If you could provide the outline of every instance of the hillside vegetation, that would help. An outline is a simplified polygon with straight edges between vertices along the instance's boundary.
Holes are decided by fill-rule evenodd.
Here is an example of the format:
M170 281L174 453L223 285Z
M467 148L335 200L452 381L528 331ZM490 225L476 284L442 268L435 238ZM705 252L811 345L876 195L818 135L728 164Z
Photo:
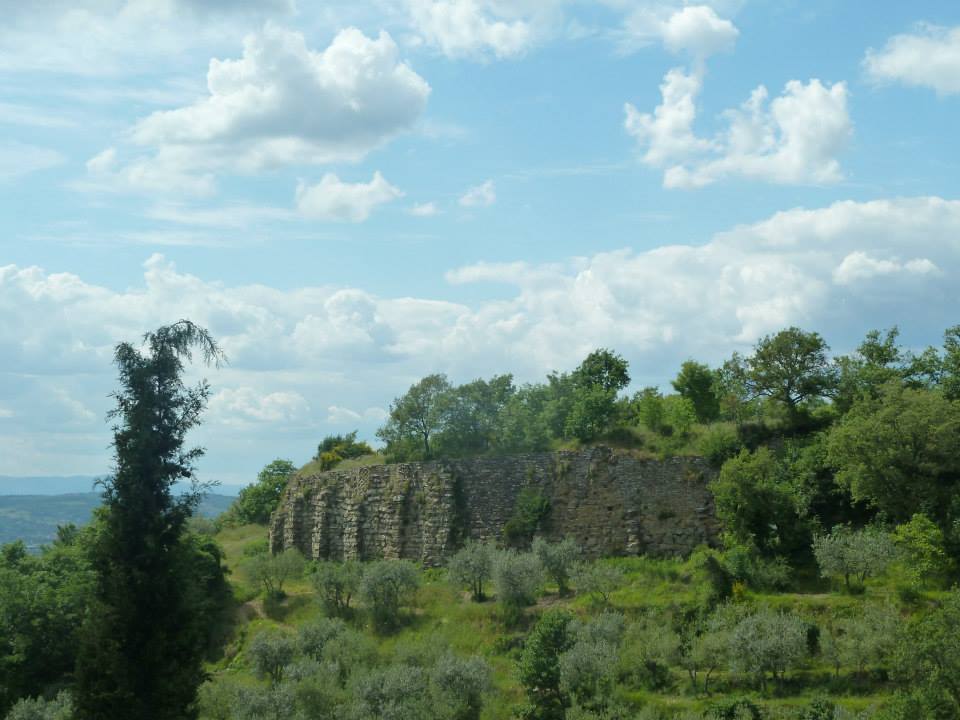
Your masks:
M856 718L957 720L960 716L960 594L956 587L960 547L960 326L947 330L942 346L909 353L897 344L897 330L870 333L850 356L832 357L819 335L794 328L760 339L749 356L735 355L716 369L692 360L683 363L667 395L652 387L627 396L628 364L612 350L597 350L570 373L552 373L544 383L516 387L509 375L454 386L441 374L425 377L392 403L377 453L353 433L323 439L312 462L299 470L288 460L274 460L216 523L192 523L182 541L195 550L191 578L207 577L204 612L207 677L188 713L204 718L318 718L458 720L518 717L534 720ZM293 550L270 556L265 525L290 476L364 464L553 449L603 443L652 456L702 454L719 469L710 487L724 531L721 548L700 548L689 559L609 558L585 563L570 539L550 545L537 536L538 522L550 512L542 498L524 498L504 539L485 545L467 542L442 569L422 569L405 560L309 561ZM82 532L68 531L35 559L18 544L5 545L0 563L0 641L4 645L2 698L14 717L54 717L70 704L72 688L76 618L87 612L95 524Z

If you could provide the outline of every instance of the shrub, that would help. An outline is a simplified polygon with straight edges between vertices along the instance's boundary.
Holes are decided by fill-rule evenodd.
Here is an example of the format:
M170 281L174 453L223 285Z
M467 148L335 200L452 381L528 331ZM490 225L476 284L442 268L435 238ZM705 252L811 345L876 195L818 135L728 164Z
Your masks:
M301 654L317 661L322 661L324 657L324 650L330 641L344 634L347 630L346 624L340 619L323 618L300 627L298 635L298 649Z
M526 692L530 705L524 715L531 720L562 720L569 701L561 686L561 657L572 645L573 639L568 629L573 617L565 611L550 610L543 615L534 627L526 641L519 663L520 681Z
M876 604L861 608L851 617L840 620L836 623L838 631L834 640L839 662L856 668L858 674L862 676L868 666L880 667L888 662L894 650L896 636L900 622L899 614L892 606Z
M448 564L448 571L451 582L460 587L465 587L469 589L473 600L478 602L484 600L484 584L491 576L493 568L493 562L494 548L485 543L468 540L462 549L452 556Z
M780 556L769 558L762 557L754 547L747 545L735 544L724 552L727 567L733 580L744 582L751 587L760 590L783 590L789 586L792 575L792 569L786 559Z
M256 482L242 489L237 498L218 521L222 524L246 524L250 523L265 524L269 522L271 514L277 509L280 497L290 478L297 469L289 460L277 459L264 467L258 475Z
M609 700L615 684L618 655L616 647L604 641L590 641L578 640L572 647L561 655L559 660L560 678L559 690L582 707L597 710L603 708Z
M721 424L708 426L699 440L699 451L707 460L710 464L717 468L721 467L726 460L737 455L743 447L737 432L732 426Z
M509 520L505 523L503 531L505 540L509 546L516 548L524 548L528 547L536 532L545 526L550 512L550 504L539 488L527 486L521 489L515 502L514 511Z
M862 588L867 577L873 576L884 572L897 556L896 548L889 534L875 527L854 531L845 526L837 526L828 534L814 537L813 549L822 577L842 576L846 589L851 590L851 577L856 578Z
M669 668L679 662L681 645L679 636L672 628L667 617L650 615L629 626L623 645L622 662L622 674L626 677L632 676L634 680L651 689L660 689L666 687L670 681Z
M508 622L516 621L522 612L522 608L533 604L542 583L542 568L533 553L519 553L513 550L505 550L496 554L493 565L493 581L498 601L504 610Z
M68 692L62 690L55 698L48 700L40 697L34 698L24 698L15 703L6 716L6 720L73 720L73 703L72 698Z
M919 513L912 516L910 521L900 525L895 529L893 537L895 544L901 551L912 579L918 585L922 585L929 580L942 578L949 573L950 559L946 551L943 533L937 525L925 515Z
M569 580L571 572L579 554L579 548L571 538L566 538L556 543L550 543L541 538L535 538L533 545L533 552L538 559L547 576L557 584L559 593L564 596L569 590Z
M312 567L311 581L327 613L334 616L343 617L348 616L351 610L351 600L358 590L362 579L362 568L359 562L349 560L341 563L330 561L319 561Z
M359 679L353 687L351 694L355 699L353 711L349 716L358 720L429 720L434 717L432 698L430 697L428 676L423 669L400 666L394 666L381 669L375 669Z
M400 623L402 606L412 601L413 595L419 585L419 571L412 562L404 560L380 560L369 564L364 573L360 587L361 595L370 608L375 625L382 630L395 629Z

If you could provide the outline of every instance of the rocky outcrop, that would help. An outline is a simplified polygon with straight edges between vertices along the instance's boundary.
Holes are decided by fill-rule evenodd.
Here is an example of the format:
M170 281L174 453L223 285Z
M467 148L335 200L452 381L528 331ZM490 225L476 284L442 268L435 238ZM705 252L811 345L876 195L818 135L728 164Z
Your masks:
M715 544L719 530L707 484L714 471L700 458L647 459L601 447L575 452L540 453L375 466L296 477L289 484L271 521L270 542L273 553L293 546L309 557L338 559L405 558L436 566L467 538L499 541L522 487L535 486L549 499L551 510L543 534L550 539L572 536L587 556L634 555L674 556L687 554L699 544Z

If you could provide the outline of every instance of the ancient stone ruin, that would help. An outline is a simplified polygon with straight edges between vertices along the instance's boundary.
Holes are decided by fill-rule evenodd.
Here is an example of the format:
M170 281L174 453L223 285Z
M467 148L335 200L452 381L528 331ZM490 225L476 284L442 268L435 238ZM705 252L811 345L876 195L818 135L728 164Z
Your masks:
M648 459L600 447L576 452L537 453L374 466L342 471L335 470L292 479L271 522L270 543L273 553L294 546L310 558L350 559L405 558L437 566L468 538L498 541L513 512L518 493L526 486L537 488L551 503L543 535L549 539L573 537L588 557L647 554L655 556L685 555L701 544L716 544L719 530L707 484L715 473L701 458Z

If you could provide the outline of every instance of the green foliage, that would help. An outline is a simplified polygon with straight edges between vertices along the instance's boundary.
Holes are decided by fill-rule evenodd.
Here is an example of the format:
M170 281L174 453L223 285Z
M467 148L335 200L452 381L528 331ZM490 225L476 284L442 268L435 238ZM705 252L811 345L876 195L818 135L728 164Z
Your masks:
M510 624L518 620L524 607L533 604L542 584L542 568L533 553L521 553L511 550L505 550L497 553L494 558L492 578L497 600L503 610L506 621Z
M862 587L866 579L884 572L897 558L896 548L889 534L876 527L870 527L855 531L845 526L837 526L829 534L815 536L813 542L813 551L823 577L843 577L846 589L851 590L851 577Z
M468 540L462 548L449 559L448 566L448 572L451 582L461 588L466 587L471 593L472 600L479 602L484 599L484 583L490 579L492 574L495 549L489 544Z
M726 424L715 424L706 428L698 441L698 448L701 455L713 466L718 468L722 466L725 461L735 456L743 449L743 445L735 429Z
M569 613L552 610L545 613L536 624L527 639L518 666L520 681L525 690L530 704L523 716L530 720L562 720L570 700L561 686L561 656L571 648L574 640L569 628L573 618Z
M857 401L841 421L831 429L827 448L829 461L836 469L836 481L849 489L855 499L864 501L884 512L894 522L907 522L916 513L925 513L946 532L950 532L953 519L960 518L960 509L953 502L960 487L960 453L955 452L960 442L960 403L948 400L936 391L911 389L894 382L882 387L877 399L865 397Z
M278 685L283 679L285 670L292 662L296 654L297 644L294 638L285 633L277 632L261 632L256 635L251 643L248 651L253 667L259 676L268 678L272 685Z
M344 460L351 459L375 453L369 444L363 441L357 442L357 431L355 430L345 435L327 435L318 446L314 461L318 462L322 471L333 469Z
M783 405L787 410L789 417L795 420L805 404L830 394L835 386L836 378L827 356L829 348L819 334L792 327L760 339L755 346L753 355L746 360L746 388L752 397L766 397Z
M205 381L190 389L183 384L184 360L190 359L192 348L198 348L207 362L219 362L223 354L206 331L185 320L145 335L146 353L127 343L118 344L115 353L121 387L114 395L117 405L111 416L119 421L114 431L115 464L113 474L104 481L104 508L89 552L96 577L94 598L85 617L76 665L76 714L79 719L127 719L178 720L192 716L197 687L203 679L202 660L212 623L192 601L196 584L194 546L184 542L185 526L202 490L194 482L194 465L203 450L183 448L187 432L198 424L210 391ZM172 494L175 481L193 480L194 492L178 498Z
M796 497L792 486L782 478L782 470L776 458L768 448L762 447L752 453L744 450L723 464L718 478L709 485L716 502L716 512L732 542L740 545L755 546L763 556L789 555L797 552L809 543L809 532L798 511Z
M716 391L716 373L707 366L692 360L688 360L683 363L677 376L671 383L673 387L681 396L692 404L697 422L708 423L718 419L720 414L720 401Z
M920 585L941 579L947 575L951 567L951 562L946 550L944 536L939 527L923 514L917 513L907 522L896 527L893 534L893 540L899 549L914 583Z
M388 457L398 460L411 460L428 459L432 457L431 438L442 430L451 387L445 375L434 374L425 377L410 387L406 394L394 400L390 407L389 417L385 425L377 431L377 436L386 443Z
M489 665L480 657L461 658L449 652L439 658L431 674L433 684L437 690L443 705L449 708L449 720L479 720L484 703L484 698L491 688L492 673Z
M640 423L652 432L661 433L666 425L666 410L662 395L653 387L647 387L635 394L632 399L632 404L635 409L635 413Z
M807 654L807 625L796 616L764 608L746 616L733 627L729 638L730 666L736 671L755 675L765 688L768 672L774 681L781 682L786 671L798 665Z
M401 608L412 601L413 595L419 584L419 575L414 564L405 560L381 560L370 563L365 569L360 586L360 595L368 605L375 624L380 630L392 630L397 628L401 621Z
M579 549L575 542L572 538L566 538L556 543L550 543L539 537L534 540L532 550L540 563L545 573L558 587L559 594L564 595L568 593L570 575L579 555Z
M255 483L241 489L237 498L220 523L239 525L248 524L265 524L269 522L271 514L275 511L279 503L280 497L290 478L297 470L290 460L276 459L264 467L260 472Z
M310 580L323 606L328 614L339 617L348 617L351 612L351 601L358 591L362 580L362 565L356 561L348 560L343 562L327 561L318 561L310 569Z
M74 711L72 697L67 691L61 691L55 698L48 700L41 697L22 699L16 703L5 717L5 720L72 720Z
M252 582L262 587L267 598L277 599L285 596L283 586L288 581L302 576L305 568L305 561L301 553L293 548L289 548L278 554L262 553L254 555L245 564L245 569Z
M572 574L573 582L579 594L587 596L595 606L609 607L611 594L624 584L624 574L620 568L612 565L595 562L587 562L576 565Z
M681 639L672 627L668 618L659 613L649 613L628 627L623 645L621 674L652 690L662 689L668 686L670 682L669 668L679 662L681 650Z
M852 616L837 619L831 640L838 664L855 668L858 675L863 676L868 667L880 668L888 665L895 648L896 639L900 624L899 613L892 606L885 604L870 604L860 608Z
M539 487L527 486L520 490L514 505L514 510L512 515L505 524L503 530L504 538L511 547L527 547L538 530L544 528L549 518L550 506L549 501Z

